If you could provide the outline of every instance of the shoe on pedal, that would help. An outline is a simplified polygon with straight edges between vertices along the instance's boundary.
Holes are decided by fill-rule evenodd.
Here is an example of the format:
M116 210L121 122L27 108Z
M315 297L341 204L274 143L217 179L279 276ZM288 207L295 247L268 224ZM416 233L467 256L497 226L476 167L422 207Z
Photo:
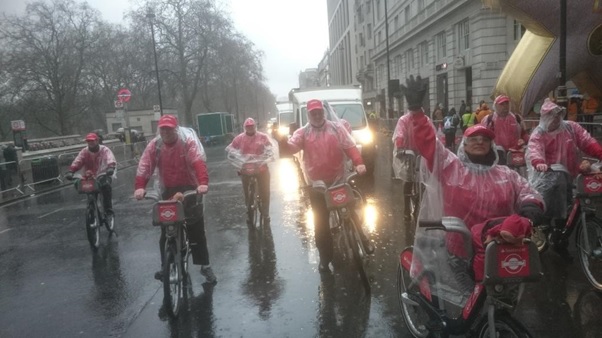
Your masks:
M330 268L329 266L330 262L326 260L321 260L318 268L320 272L331 272Z
M374 245L368 241L367 241L363 243L365 251L366 254L371 255L374 253L375 249Z
M162 281L163 279L163 272L164 271L160 270L156 272L155 271L154 278L157 280Z
M201 268L200 272L205 278L207 283L214 284L218 283L217 282L217 279L210 265L202 265Z

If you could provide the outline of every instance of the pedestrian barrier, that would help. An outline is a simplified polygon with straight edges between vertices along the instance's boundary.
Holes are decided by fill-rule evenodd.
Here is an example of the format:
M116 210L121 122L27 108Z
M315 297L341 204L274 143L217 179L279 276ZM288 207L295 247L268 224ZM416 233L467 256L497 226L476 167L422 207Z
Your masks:
M51 154L46 154L11 162L0 162L0 204L13 199L43 190L67 184L69 183L63 181L62 176L69 168L83 146L79 149L74 149L73 145L61 152L59 149ZM137 164L147 142L143 141L128 145L123 143L117 143L107 144L115 156L117 163L117 168L125 168Z

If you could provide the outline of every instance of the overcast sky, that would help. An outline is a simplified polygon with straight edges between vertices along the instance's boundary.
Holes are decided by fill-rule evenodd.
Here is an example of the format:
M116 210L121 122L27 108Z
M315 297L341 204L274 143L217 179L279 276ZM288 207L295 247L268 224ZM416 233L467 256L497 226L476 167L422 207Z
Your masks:
M326 0L220 0L232 15L232 19L239 31L255 44L258 49L264 51L264 73L271 91L279 97L286 96L291 88L298 86L298 73L304 69L317 67L328 46L328 34ZM134 2L139 3L144 3L138 0L131 1L125 0L87 0L90 6L99 10L105 20L117 23L122 21L123 13L128 11ZM22 15L25 9L25 0L0 0L0 12Z

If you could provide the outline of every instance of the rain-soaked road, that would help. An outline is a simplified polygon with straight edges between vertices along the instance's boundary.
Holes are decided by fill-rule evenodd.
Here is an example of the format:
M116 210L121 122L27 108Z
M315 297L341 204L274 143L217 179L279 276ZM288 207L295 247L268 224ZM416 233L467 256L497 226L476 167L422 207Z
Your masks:
M152 277L159 266L158 229L151 226L150 201L137 202L132 198L134 168L122 169L113 185L118 238L107 238L107 232L102 232L101 248L96 254L91 251L86 239L83 221L85 200L69 187L0 207L0 337L372 337L410 337L400 315L395 288L398 255L401 249L410 244L413 232L402 223L400 184L390 179L388 151L385 147L373 182L364 182L362 186L368 198L368 229L377 248L369 269L372 282L372 294L366 295L358 279L343 268L331 277L321 277L317 270L317 256L310 222L305 222L308 211L299 194L296 172L290 159L280 159L271 165L271 235L261 240L247 230L240 183L235 171L227 162L221 147L207 148L210 175L210 191L205 200L206 227L211 261L219 281L215 287L206 287L196 265L192 271L192 289L185 309L177 320L169 320L160 310L163 298L161 284ZM575 336L579 326L574 324L573 317L580 317L594 338L599 332L602 302L596 293L590 292L577 263L568 263L549 250L542 257L546 274L545 281L530 285L516 314L529 327L536 337L556 337Z

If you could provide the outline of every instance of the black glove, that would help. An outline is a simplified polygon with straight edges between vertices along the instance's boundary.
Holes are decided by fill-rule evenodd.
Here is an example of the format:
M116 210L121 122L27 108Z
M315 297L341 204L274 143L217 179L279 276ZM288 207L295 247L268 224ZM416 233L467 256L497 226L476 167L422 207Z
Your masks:
M544 211L543 211L542 207L536 204L537 203L528 202L522 205L521 205L519 209L518 214L524 217L528 218L532 221L534 226L542 225Z
M427 91L427 82L422 80L422 79L419 75L415 78L411 75L406 81L406 85L400 85L401 93L405 96L408 103L408 110L415 110L421 108L423 105L423 101Z
M115 169L116 168L111 167L107 169L106 174L106 175L110 177L111 176L113 176Z
M64 174L64 178L71 181L72 179L73 181L73 174L75 173L68 171L70 172L68 172Z

